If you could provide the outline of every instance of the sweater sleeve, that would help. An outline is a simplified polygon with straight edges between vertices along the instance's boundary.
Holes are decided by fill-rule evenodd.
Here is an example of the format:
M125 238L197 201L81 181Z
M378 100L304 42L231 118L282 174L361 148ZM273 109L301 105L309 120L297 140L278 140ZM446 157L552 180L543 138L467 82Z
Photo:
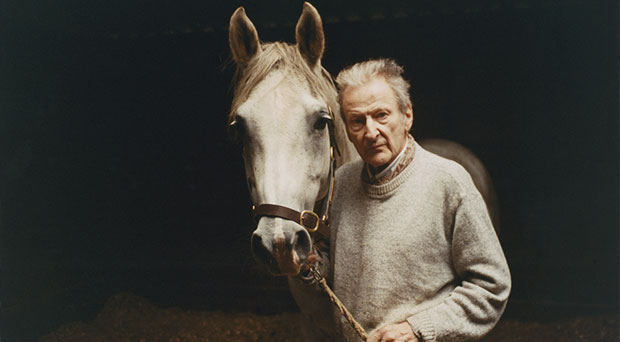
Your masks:
M415 334L423 341L459 341L480 338L493 328L504 311L511 288L511 277L505 257L489 217L482 197L476 192L463 197L455 212L452 234L452 261L455 273L460 281L447 298L435 305L415 314L407 319Z

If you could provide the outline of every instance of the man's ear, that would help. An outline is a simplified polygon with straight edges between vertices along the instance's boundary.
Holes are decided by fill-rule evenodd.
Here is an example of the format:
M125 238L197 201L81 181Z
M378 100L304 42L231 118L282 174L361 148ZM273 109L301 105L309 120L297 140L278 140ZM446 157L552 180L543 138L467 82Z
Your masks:
M409 132L411 129L414 117L414 116L411 104L408 104L407 107L406 111L403 113L404 117L404 121L407 132Z

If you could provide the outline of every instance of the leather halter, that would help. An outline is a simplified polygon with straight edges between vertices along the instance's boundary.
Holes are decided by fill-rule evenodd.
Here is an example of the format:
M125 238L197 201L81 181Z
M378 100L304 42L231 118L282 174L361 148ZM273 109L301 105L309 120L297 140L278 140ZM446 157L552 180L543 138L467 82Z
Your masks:
M311 233L318 232L324 238L329 239L329 224L328 219L333 197L335 178L336 160L334 154L334 149L340 156L340 152L335 138L334 127L334 114L328 105L330 119L327 123L329 133L330 147L330 166L329 175L330 179L328 187L328 191L326 197L322 199L320 215L310 210L303 210L302 212L277 204L260 204L253 208L253 216L256 223L262 216L277 217L282 218L296 222L305 228Z

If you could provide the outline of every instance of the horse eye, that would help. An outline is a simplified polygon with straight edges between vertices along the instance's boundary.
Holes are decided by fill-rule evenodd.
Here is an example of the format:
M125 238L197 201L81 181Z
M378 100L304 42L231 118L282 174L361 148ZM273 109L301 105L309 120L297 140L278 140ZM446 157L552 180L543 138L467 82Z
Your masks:
M331 118L328 116L322 116L315 122L314 127L317 130L323 130L327 125L327 124L331 122Z
M244 137L246 132L245 122L244 122L243 118L239 117L238 117L228 125L228 132L230 137L234 142L238 143L242 143Z

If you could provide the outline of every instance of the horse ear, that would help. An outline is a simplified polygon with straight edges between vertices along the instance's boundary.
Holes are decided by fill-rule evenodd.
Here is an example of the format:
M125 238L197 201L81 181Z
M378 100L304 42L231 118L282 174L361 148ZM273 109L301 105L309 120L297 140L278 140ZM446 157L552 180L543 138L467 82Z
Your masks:
M299 50L302 55L310 66L313 67L317 65L323 54L325 41L321 17L316 9L310 4L310 3L305 2L303 6L303 10L296 26L296 38Z
M243 7L239 7L231 16L229 30L229 43L233 59L237 64L242 66L247 64L254 56L260 52L260 44L256 28L247 16Z

